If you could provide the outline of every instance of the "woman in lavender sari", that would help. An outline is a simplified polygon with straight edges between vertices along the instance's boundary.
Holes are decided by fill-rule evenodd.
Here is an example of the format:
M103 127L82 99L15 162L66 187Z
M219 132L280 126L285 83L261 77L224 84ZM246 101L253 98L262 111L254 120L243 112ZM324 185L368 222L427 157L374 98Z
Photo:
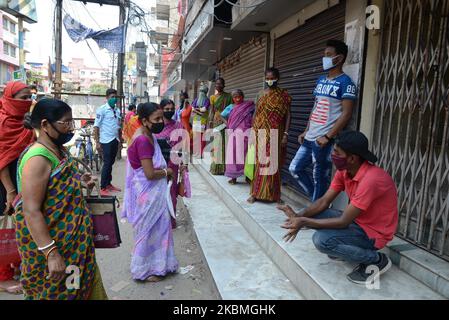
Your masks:
M225 176L226 176L232 179L228 182L231 184L236 184L238 178L244 175L244 163L248 148L249 131L245 132L252 127L252 120L255 109L255 104L251 101L244 101L244 93L240 90L236 90L232 92L233 104L226 108L222 114L222 118L226 123L229 136L227 140ZM244 138L240 136L244 134Z
M122 213L122 218L127 218L133 227L135 244L132 256L131 271L133 279L152 282L159 281L168 274L176 272L178 268L178 262L175 256L170 212L171 202L167 199L168 187L168 179L173 179L173 170L168 168L154 134L161 133L164 127L163 112L156 103L146 103L139 106L138 115L142 125L132 137L128 151L128 164L125 190L124 209Z
M175 113L175 103L171 100L165 99L161 101L160 106L163 110L164 118L164 123L165 125L163 131L155 136L158 140L166 140L171 148L182 141L181 130L183 130L183 125L179 122L172 120ZM168 167L173 170L173 183L170 192L173 205L174 212L176 212L177 203L177 199L179 191L179 175L183 174L183 170L185 170L185 166L176 164L171 161L169 157L166 157L166 161L168 162ZM180 130L180 133L177 135L177 139L171 137L172 133L176 130ZM176 222L175 218L172 218L172 227L176 229Z

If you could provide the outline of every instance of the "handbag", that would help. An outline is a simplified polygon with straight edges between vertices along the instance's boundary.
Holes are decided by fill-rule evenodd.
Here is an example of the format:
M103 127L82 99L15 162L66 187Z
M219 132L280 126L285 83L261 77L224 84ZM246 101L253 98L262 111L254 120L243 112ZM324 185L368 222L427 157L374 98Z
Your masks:
M251 144L253 145L249 145L244 168L244 173L247 178L252 181L254 179L255 165L255 145Z
M94 243L95 249L109 249L118 248L122 242L121 239L116 210L116 203L118 203L118 199L114 196L108 197L101 197L99 191L97 197L91 196L90 191L88 191L88 195L85 199L89 207L93 223Z
M18 249L16 238L16 233L14 227L13 229L13 224L12 217L6 215L1 218L3 219L2 223L2 227L0 230L0 265L20 264L21 260ZM10 227L8 227L8 221L11 221Z

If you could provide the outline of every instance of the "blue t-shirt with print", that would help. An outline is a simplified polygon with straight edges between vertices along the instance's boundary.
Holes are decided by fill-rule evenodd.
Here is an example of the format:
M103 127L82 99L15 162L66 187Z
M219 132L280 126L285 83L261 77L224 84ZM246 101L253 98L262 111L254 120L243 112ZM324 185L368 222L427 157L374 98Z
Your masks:
M349 76L345 74L343 74L333 79L329 79L325 76L320 77L314 90L315 102L309 121L309 129L306 136L306 140L311 141L315 141L319 138L327 134L333 127L342 114L342 101L346 99L353 100L357 100L357 88Z

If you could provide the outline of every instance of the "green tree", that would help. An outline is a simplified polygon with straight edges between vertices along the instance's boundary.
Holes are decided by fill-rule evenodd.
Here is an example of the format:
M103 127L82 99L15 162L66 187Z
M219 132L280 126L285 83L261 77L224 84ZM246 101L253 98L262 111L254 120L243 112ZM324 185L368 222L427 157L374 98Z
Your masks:
M106 91L108 88L109 87L105 85L100 83L94 83L90 85L89 90L91 94L99 94L104 95Z

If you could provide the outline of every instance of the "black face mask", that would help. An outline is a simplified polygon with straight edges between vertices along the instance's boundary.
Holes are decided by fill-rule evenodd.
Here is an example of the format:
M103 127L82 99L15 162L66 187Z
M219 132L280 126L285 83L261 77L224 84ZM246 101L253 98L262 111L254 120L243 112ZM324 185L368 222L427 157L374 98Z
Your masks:
M173 117L175 113L174 111L169 111L171 112L164 112L164 118L168 119L166 120L171 120Z
M74 132L66 133L62 133L58 130L51 124L51 125L55 131L59 134L58 138L52 138L47 132L47 135L56 146L60 147L72 140L72 139L74 136Z
M162 122L158 123L151 123L152 125L150 131L155 134L158 134L162 132L164 128L164 123Z

